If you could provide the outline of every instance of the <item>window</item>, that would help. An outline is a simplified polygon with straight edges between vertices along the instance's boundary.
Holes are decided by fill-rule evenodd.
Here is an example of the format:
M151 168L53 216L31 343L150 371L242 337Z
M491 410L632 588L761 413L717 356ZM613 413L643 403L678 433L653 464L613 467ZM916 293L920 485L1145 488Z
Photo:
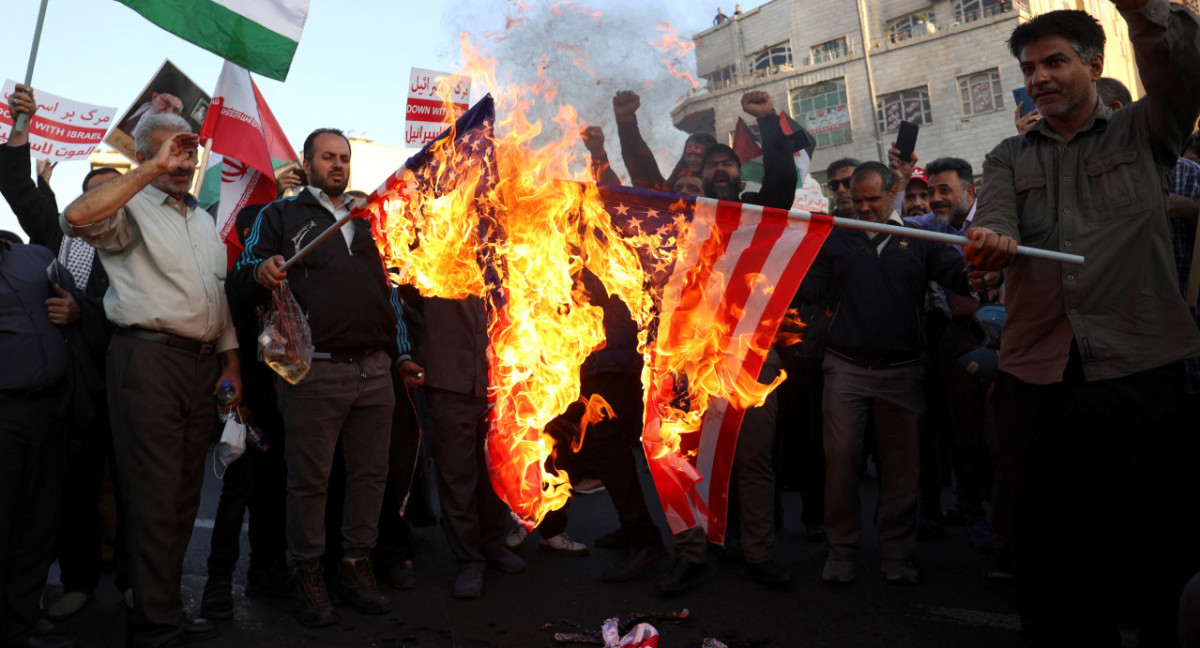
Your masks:
M849 54L849 49L846 37L841 38L818 45L811 48L811 56L813 64L823 63L845 57Z
M723 88L729 86L735 75L735 70L734 66L727 66L705 76L711 88Z
M968 116L1000 110L1004 107L1002 99L1000 76L998 69L993 69L975 73L967 76L958 77L958 84L963 115Z
M932 123L928 86L922 86L885 95L878 98L876 104L878 122L882 132L888 132L897 130L902 120L921 125Z
M1011 10L1011 0L961 0L954 3L954 20L962 22L969 22Z
M934 28L935 16L932 12L919 12L910 14L892 22L888 25L887 34L890 41L896 43L931 32Z
M785 43L768 48L750 57L748 63L748 67L751 73L762 71L766 72L781 66L792 66L792 56L790 45Z
M852 142L852 126L849 112L846 87L844 78L791 90L789 101L791 115L814 136L818 149Z

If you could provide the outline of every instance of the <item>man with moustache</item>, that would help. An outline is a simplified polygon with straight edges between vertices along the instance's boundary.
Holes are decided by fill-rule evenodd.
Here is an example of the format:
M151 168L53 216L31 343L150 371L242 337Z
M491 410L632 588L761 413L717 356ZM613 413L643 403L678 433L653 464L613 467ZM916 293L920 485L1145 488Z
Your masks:
M106 315L117 328L109 345L106 371L115 460L126 511L126 543L134 605L128 621L127 646L146 647L175 646L217 634L210 621L185 622L180 588L186 551L198 507L206 453L216 414L215 391L222 380L229 380L235 388L234 405L242 398L236 339L224 295L226 252L212 220L188 193L196 161L196 138L187 122L177 115L161 114L143 118L135 134L138 167L84 193L65 209L59 220L66 234L82 238L94 247L111 283L103 301Z
M773 393L762 406L746 411L733 455L740 507L741 540L746 563L743 576L768 587L777 588L791 586L791 575L772 559L769 550L774 541L774 477L772 458L778 399ZM793 201L797 173L789 140L784 135L770 95L762 91L750 91L742 96L742 108L756 118L763 138L764 177L760 193L742 193L741 161L731 147L719 144L709 146L701 162L700 171L705 197L789 209ZM705 555L706 545L704 527L698 526L673 534L677 558L668 574L658 582L658 590L665 595L677 595L698 583L706 571ZM773 349L768 356L759 377L760 381L771 381L778 373L782 363Z
M315 350L310 372L297 384L276 380L286 433L285 456L288 472L286 526L287 543L295 565L296 597L300 623L314 628L338 622L326 588L321 559L325 551L325 503L335 450L340 437L346 470L345 500L342 529L344 555L339 564L338 587L344 598L363 614L385 614L393 608L390 599L378 590L370 557L378 536L378 521L386 484L394 396L390 370L396 351L397 321L381 259L367 223L354 218L284 273L280 265L348 213L353 203L345 194L349 176L351 151L348 139L340 130L324 128L310 134L303 145L303 166L311 184L295 196L271 203L257 216L233 275L244 295L255 295L262 301L287 278L293 297L307 315Z
M905 187L903 197L901 213L906 218L922 216L930 212L930 196L929 179L926 169L915 167Z
M799 293L806 302L823 303L836 314L826 334L823 405L826 470L825 527L831 548L821 577L828 584L849 584L854 578L854 565L862 532L858 477L861 466L863 440L869 410L875 411L882 477L878 526L884 573L889 582L915 585L919 575L911 560L916 540L918 469L918 418L924 409L921 313L927 281L934 280L962 295L970 289L961 254L949 246L906 237L834 228L805 278ZM893 207L898 190L893 172L882 163L870 162L859 165L851 177L851 192L858 219L880 223L903 224Z
M1138 600L1140 645L1173 645L1178 638L1179 595L1200 560L1191 482L1197 436L1171 418L1183 395L1183 360L1200 353L1200 333L1181 295L1170 243L1167 180L1200 110L1200 21L1187 8L1160 0L1123 0L1112 2L1127 24L1145 96L1118 111L1098 100L1097 83L1104 71L1105 31L1095 18L1081 11L1052 11L1015 28L1008 44L1024 75L1025 87L1043 118L1023 134L1002 141L985 157L983 189L965 256L975 267L1007 270L1006 321L997 390L1021 405L1010 412L1017 437L1016 544L1023 640L1038 646L1118 645L1122 604ZM1014 256L1017 244L1087 256L1084 264L1067 264ZM1077 541L1081 528L1120 529ZM1135 574L1134 588L1117 576Z
M843 158L834 161L828 165L826 175L829 188L833 195L832 215L844 218L856 218L850 192L850 178L856 167L861 163L857 160L852 158Z

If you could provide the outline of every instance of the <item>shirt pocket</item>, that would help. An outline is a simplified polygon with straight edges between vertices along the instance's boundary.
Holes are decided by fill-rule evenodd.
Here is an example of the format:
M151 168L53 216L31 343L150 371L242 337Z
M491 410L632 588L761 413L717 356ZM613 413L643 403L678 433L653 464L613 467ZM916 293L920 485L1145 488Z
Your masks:
M1035 171L1030 170L1018 171L1013 178L1016 200L1015 211L1020 217L1018 221L1018 231L1021 244L1039 247L1047 240L1055 226L1054 213L1047 190L1047 179L1045 173L1039 169Z
M1092 214L1097 223L1107 223L1143 215L1153 207L1148 200L1147 179L1155 177L1153 173L1141 169L1138 163L1139 153L1135 148L1095 154L1087 160L1088 192L1092 202Z

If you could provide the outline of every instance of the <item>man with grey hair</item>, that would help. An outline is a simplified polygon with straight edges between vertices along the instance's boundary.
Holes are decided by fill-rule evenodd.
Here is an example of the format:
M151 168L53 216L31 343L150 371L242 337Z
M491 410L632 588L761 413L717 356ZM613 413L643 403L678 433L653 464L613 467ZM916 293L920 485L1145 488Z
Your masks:
M216 414L214 392L224 379L234 386L233 406L242 396L235 337L224 293L226 251L212 220L188 193L196 163L196 138L187 122L177 115L160 114L143 119L135 132L137 168L83 194L65 209L59 221L67 234L82 237L94 246L111 282L104 299L105 315L117 327L108 351L107 379L115 458L127 515L126 532L134 605L127 624L127 646L146 647L176 646L217 634L214 625L204 620L185 621L180 590L184 559L199 503L206 452Z

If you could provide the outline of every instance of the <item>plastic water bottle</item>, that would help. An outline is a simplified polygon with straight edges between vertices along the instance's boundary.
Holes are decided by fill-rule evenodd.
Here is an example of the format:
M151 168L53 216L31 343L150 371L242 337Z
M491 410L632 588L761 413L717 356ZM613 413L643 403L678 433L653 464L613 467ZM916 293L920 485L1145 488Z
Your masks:
M265 436L259 428L248 421L245 425L246 431L246 437L247 445L254 448L259 451L266 453L269 449L269 445Z
M233 399L236 393L230 381L228 380L222 380L219 386L216 396L218 402L219 414L221 422L226 422L234 417L233 408L228 405L229 401Z

